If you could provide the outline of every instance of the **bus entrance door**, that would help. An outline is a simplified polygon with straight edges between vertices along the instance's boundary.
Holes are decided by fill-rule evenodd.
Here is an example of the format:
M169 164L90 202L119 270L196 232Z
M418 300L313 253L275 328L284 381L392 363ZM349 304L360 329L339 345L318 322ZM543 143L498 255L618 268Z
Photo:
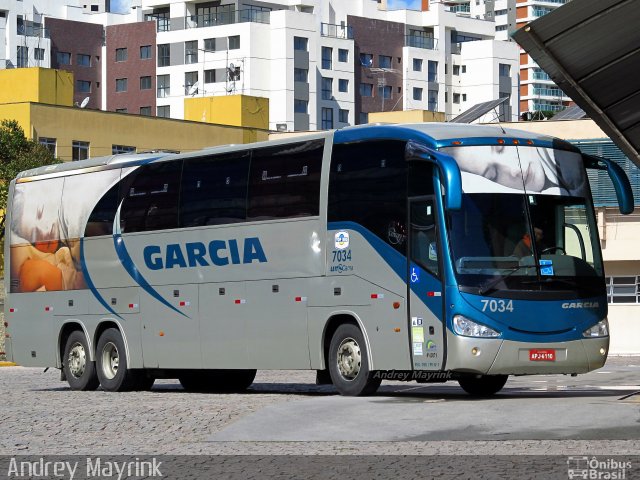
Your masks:
M445 351L443 324L443 287L441 278L440 243L435 200L434 195L409 199L409 256L407 278L409 305L408 312L413 370L441 370L444 365L444 355Z

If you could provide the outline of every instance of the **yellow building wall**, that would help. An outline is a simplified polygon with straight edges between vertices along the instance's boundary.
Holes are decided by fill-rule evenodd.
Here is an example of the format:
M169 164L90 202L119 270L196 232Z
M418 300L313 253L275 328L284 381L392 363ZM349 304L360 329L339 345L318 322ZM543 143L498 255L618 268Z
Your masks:
M442 112L436 112L425 110L409 110L407 111L372 112L368 115L369 123L412 123L435 122L445 122L445 114Z
M196 97L186 98L184 102L184 119L192 121L257 128L267 130L269 126L269 102L267 98L243 95L229 95L227 96L205 97Z
M4 69L0 70L0 104L24 102L33 102L67 106L73 106L73 73L61 70L34 67L30 68Z
M65 107L31 103L0 105L0 119L16 119L23 128L28 138L37 139L43 137L56 138L56 156L68 162L72 159L72 147L73 141L89 142L89 157L112 155L112 145L135 146L137 151L154 150L176 150L184 152L198 150L208 147L234 143L239 144L267 140L268 132L264 130L160 118L83 109L75 107Z

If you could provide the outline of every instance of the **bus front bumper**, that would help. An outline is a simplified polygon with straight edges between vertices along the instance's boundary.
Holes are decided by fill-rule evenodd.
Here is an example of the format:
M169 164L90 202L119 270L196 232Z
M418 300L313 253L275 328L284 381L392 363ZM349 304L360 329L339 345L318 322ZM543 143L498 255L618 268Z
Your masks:
M602 367L606 361L609 345L609 337L583 339L565 342L545 343L518 342L509 340L462 337L448 331L447 358L446 370L492 375L503 374L572 374L585 373Z

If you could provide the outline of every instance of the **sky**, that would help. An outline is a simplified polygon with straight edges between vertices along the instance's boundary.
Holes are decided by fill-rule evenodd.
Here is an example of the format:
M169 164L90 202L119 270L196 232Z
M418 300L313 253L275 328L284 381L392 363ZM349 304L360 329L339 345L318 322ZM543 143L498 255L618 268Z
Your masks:
M111 10L112 12L123 13L128 13L130 6L130 0L111 0L110 5L111 3Z
M409 9L418 10L420 9L421 1L419 0L388 0L388 9Z

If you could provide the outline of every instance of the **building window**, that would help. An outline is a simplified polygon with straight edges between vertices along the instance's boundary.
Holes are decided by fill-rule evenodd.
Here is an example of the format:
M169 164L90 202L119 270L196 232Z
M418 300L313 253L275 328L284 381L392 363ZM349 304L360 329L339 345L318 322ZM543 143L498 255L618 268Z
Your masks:
M144 90L151 89L152 85L151 76L142 76L144 77L140 77L140 90Z
M361 83L360 86L360 95L363 97L372 97L373 95L373 84L365 83Z
M296 99L294 99L294 113L308 114L308 101L304 100Z
M428 71L427 80L430 82L437 82L437 78L438 62L429 60L428 63Z
M88 142L73 140L72 143L72 161L84 160L89 157L89 148L90 144Z
M332 98L332 83L333 79L331 78L322 77L321 82L321 98L324 100L331 100Z
M323 107L321 111L322 118L321 119L321 128L326 130L327 129L332 129L333 127L333 108L327 108Z
M323 46L322 49L322 68L324 69L328 69L328 70L332 69L332 48Z
M128 57L128 53L127 48L117 48L116 51L116 62L122 62L126 61Z
M169 44L162 44L157 46L158 52L158 67L170 66L170 48Z
M126 108L118 108L114 110L116 111L114 112L119 113L128 113L128 109Z
M56 138L44 137L40 137L38 140L39 143L49 150L54 157L56 156Z
M35 48L34 51L34 56L35 60L44 60L45 58L45 50L42 48Z
M112 154L115 155L129 153L135 153L136 151L136 147L132 146L120 145L112 145Z
M349 122L349 110L345 109L339 109L339 122L348 124Z
M461 73L464 73L462 74L466 73L466 65L462 65L461 68Z
M197 85L196 84L198 81L198 71L194 72L185 72L185 81L184 85L185 91L185 95L194 95L198 93Z
M368 112L360 112L359 117L359 123L360 125L367 124L368 122Z
M345 49L339 49L338 52L338 61L343 63L348 62L349 54L349 50Z
M308 51L308 39L304 37L300 37L294 36L294 50L303 51Z
M152 50L151 45L147 45L145 46L141 46L140 49L140 59L150 59L152 54Z
M360 61L361 65L368 68L372 67L373 63L373 55L371 54L365 53L361 53L360 56Z
M143 106L145 107L140 107L139 111L140 115L147 116L151 116L151 107L149 106Z
M17 67L20 68L24 67L28 67L28 47L24 46L18 46L17 49Z
M465 102L467 101L467 96L466 94L462 94L462 101Z
M91 82L89 81L81 80L77 80L76 83L76 91L80 93L90 93L91 91Z
M423 91L423 89L421 88L414 87L413 90L413 99L418 101L422 101Z
M338 88L339 92L348 92L348 87L349 83L348 79L339 79Z
M120 79L116 79L116 92L126 92L127 90L127 78L122 78Z
M157 117L168 118L170 118L170 106L158 106L157 109Z
M157 75L157 98L166 98L170 96L170 75Z
M453 65L453 75L460 75L460 66L458 65Z
M294 71L294 81L299 82L303 82L307 83L308 81L308 69L295 68Z
M392 62L392 57L390 56L379 55L379 67L382 68L391 68Z
M423 60L421 59L414 58L413 61L413 71L422 71Z
M240 38L239 34L234 36L229 36L228 39L228 46L229 50L240 49Z
M640 303L640 277L636 276L616 276L614 277L605 277L605 280L607 288L607 299L608 303Z
M458 93L453 93L453 103L455 104L459 104L460 102L460 94Z
M207 38L209 39L204 39L204 49L205 51L214 52L216 51L215 45L216 43L216 39L214 38Z
M216 82L215 69L204 70L204 83L207 84L214 83Z
M56 56L58 64L61 65L70 65L71 63L71 54L68 52L57 52L57 56Z
M392 87L387 85L388 86L379 86L378 89L378 95L382 96L384 100L385 99L390 99L391 97L392 91Z
M504 64L500 63L499 66L499 76L502 77L510 77L510 65L508 64Z
M90 55L82 54L77 54L77 65L78 65L86 67L90 67L91 65L91 57Z
M185 43L185 64L191 64L198 63L198 58L197 41L189 41Z
M436 90L428 90L428 107L427 107L429 111L437 111L438 107L438 91ZM445 101L446 103L446 98Z

